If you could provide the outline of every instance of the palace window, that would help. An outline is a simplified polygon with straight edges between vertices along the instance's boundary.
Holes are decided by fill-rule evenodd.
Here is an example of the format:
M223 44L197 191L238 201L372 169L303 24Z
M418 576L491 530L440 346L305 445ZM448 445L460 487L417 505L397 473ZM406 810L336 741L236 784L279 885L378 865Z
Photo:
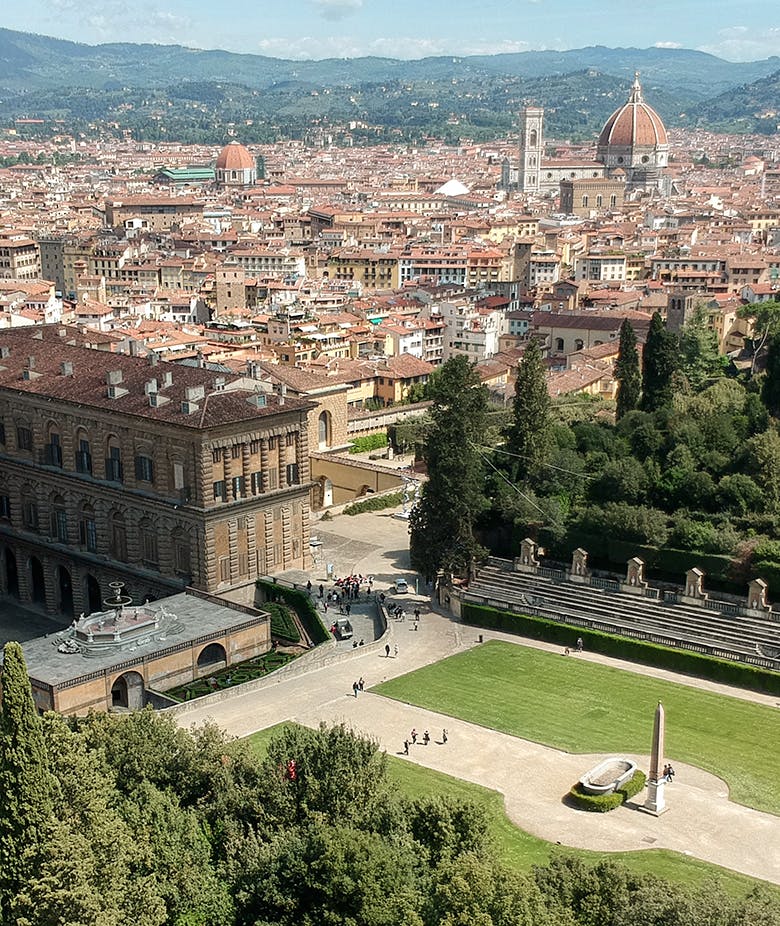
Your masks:
M150 483L154 483L154 462L152 458L144 455L139 455L135 457L135 474L136 480Z

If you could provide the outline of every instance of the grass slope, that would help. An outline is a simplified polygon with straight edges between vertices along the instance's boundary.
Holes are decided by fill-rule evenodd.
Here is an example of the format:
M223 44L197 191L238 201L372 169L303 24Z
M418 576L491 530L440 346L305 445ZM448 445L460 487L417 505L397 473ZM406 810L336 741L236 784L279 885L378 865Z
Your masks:
M371 690L383 695L573 753L649 752L653 713L659 698L664 704L667 719L666 751L670 759L690 763L720 776L729 784L731 800L780 815L780 788L776 779L780 762L780 715L771 708L569 657L493 640L482 646L382 684Z

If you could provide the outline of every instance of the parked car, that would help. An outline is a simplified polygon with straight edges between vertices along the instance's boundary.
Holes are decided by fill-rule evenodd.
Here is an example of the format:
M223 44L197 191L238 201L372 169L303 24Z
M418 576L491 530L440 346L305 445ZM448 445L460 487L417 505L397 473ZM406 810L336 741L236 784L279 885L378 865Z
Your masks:
M334 633L338 640L346 640L352 638L353 634L353 628L349 620L341 618L335 621L335 628Z
M400 594L405 594L409 590L407 580L401 577L395 579L394 586L395 593Z

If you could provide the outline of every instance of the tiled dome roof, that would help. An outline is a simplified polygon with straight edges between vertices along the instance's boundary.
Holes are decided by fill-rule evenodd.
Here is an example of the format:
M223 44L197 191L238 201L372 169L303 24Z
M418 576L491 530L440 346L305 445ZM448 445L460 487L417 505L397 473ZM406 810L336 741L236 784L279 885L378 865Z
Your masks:
M234 141L225 146L221 151L217 159L216 166L216 170L240 170L253 169L255 166L255 160L247 148L238 142Z
M668 145L667 133L662 121L653 108L643 101L641 87L637 74L632 87L628 102L614 112L607 121L599 137L598 144L599 148L608 146L621 147Z

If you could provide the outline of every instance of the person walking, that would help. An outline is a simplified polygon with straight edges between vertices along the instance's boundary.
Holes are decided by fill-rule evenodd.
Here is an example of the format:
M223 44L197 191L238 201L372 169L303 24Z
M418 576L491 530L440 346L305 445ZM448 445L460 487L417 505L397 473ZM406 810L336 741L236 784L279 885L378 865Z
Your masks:
M358 681L358 686L360 691L363 692L365 683L363 677L361 676Z
M448 741L448 733L446 727L442 732L442 744L446 744Z
M357 698L358 694L359 686L357 681L355 681L352 686L353 690L354 697Z
M397 658L399 653L399 649L398 644L395 644L394 647L394 658Z
M414 727L411 731L410 736L412 744L416 744L417 738L417 732L415 728Z
M582 651L583 653L584 645L583 639L580 635L580 637L578 637L576 642L577 652L581 653Z
M430 740L430 735L428 730L425 730L423 736L423 745L427 746Z
M312 586L311 580L307 580L306 589L307 587L307 592L309 595L311 594Z
M385 650L386 658L389 658L390 654L390 645L389 643L385 645Z
M404 755L409 755L409 741L410 740L406 739L403 744L404 748Z

